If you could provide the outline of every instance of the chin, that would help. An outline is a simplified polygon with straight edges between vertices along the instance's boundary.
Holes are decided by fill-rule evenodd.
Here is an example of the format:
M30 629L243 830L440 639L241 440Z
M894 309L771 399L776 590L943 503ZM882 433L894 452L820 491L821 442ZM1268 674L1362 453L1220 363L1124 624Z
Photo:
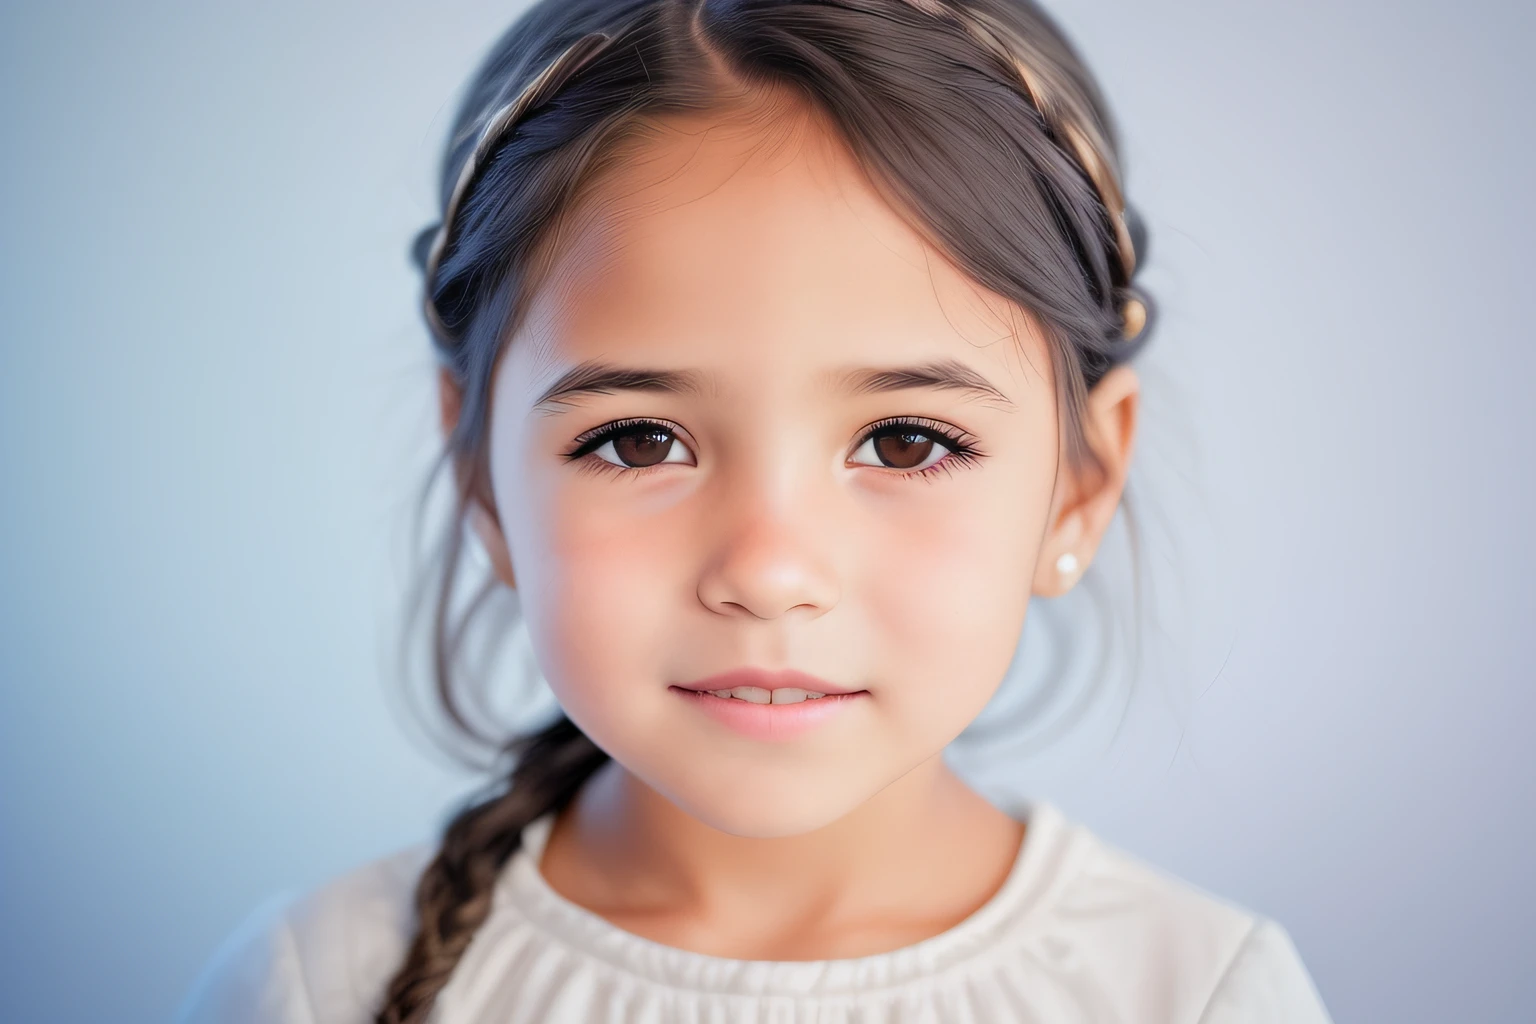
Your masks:
M839 785L827 785L827 779L805 779L800 772L779 780L770 775L748 782L724 772L715 779L654 780L649 784L692 817L721 832L745 838L781 838L805 834L831 825L864 803L881 786L863 787L844 777Z
M744 838L766 839L791 837L816 831L837 821L853 808L845 805L827 806L810 805L803 798L783 801L773 806L746 807L741 802L707 803L691 802L685 799L673 798L679 807L701 822L721 832Z

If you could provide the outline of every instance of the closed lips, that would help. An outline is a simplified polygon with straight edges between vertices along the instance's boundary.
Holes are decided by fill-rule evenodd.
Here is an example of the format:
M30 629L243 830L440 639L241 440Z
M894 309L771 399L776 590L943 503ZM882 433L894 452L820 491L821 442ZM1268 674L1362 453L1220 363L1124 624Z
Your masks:
M832 698L843 698L868 693L864 689L844 686L817 675L793 669L771 670L753 666L744 666L693 680L687 683L674 684L673 688L682 692L695 694L712 704L714 699L760 705L795 705Z

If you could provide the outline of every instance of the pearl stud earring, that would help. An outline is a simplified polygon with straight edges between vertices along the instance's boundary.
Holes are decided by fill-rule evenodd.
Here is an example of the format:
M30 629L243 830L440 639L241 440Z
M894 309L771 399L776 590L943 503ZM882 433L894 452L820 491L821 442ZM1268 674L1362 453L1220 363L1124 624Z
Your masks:
M1078 560L1073 553L1068 552L1061 555L1056 562L1056 567L1061 574L1069 576L1075 573L1078 568Z

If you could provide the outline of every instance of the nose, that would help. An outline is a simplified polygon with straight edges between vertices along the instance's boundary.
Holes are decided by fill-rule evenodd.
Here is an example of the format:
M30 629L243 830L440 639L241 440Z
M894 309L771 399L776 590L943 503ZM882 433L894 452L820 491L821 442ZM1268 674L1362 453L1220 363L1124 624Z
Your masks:
M722 503L710 513L724 526L719 542L704 567L697 586L698 598L705 607L719 614L774 620L796 610L810 618L817 618L837 604L841 589L836 568L826 553L829 546L824 519L803 503L781 501L772 503L751 499L740 501L734 514Z

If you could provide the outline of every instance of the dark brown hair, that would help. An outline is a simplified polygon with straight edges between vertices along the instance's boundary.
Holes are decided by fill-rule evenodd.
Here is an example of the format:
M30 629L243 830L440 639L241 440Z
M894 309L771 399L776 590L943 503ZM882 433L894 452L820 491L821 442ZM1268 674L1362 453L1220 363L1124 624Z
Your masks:
M442 221L421 232L411 250L424 276L424 305L437 354L461 395L460 415L436 469L454 468L457 508L418 595L430 599L434 690L452 725L473 741L498 747L515 767L453 817L415 892L418 931L377 1012L378 1024L422 1022L490 908L494 883L530 821L566 806L607 756L566 718L507 744L475 724L456 656L467 622L497 582L490 574L457 622L450 615L465 539L464 515L472 500L490 504L485 445L490 379L504 340L514 331L535 289L550 230L648 119L719 111L729 98L784 89L825 114L893 207L976 281L1026 310L1047 337L1055 377L1064 456L1074 468L1099 467L1083 426L1086 395L1112 366L1132 358L1149 337L1151 305L1131 281L1147 245L1141 225L1124 203L1115 131L1097 86L1060 29L1030 0L540 0L499 39L467 87L442 164Z

